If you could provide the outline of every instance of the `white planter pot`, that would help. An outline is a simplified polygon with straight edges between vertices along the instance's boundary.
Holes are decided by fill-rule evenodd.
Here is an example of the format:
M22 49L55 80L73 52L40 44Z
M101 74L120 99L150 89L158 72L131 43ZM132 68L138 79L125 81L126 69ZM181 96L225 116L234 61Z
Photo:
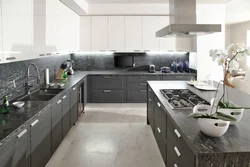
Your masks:
M198 126L199 126L201 131L208 136L213 137L220 137L225 134L225 133L228 129L230 122L231 121L226 121L214 119L203 118L199 118L198 121Z
M234 125L238 123L240 120L241 122L242 116L243 118L244 109L226 109L222 108L217 110L219 111L217 112L221 112L223 113L231 116L235 118L236 120L237 121L232 121L231 120L230 125Z

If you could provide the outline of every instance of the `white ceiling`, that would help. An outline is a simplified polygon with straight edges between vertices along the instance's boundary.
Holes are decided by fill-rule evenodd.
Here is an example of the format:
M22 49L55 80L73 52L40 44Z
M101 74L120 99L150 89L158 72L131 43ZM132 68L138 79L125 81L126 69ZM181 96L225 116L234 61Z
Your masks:
M86 0L87 2L91 4L92 3L167 3L170 1L168 0ZM225 3L229 1L232 1L230 0L195 0L198 2L196 3L207 4L221 4Z

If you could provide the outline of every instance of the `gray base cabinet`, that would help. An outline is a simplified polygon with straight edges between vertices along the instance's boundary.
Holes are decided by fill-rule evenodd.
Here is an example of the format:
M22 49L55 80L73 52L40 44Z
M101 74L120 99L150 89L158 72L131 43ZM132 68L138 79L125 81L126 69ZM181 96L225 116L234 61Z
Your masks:
M77 103L75 104L74 104L70 111L70 122L71 126L75 125L76 121L77 123L78 117L78 107Z
M162 75L164 76L156 75L137 75L131 76L121 75L117 76L113 75L98 75L96 76L89 76L88 79L87 83L88 87L86 95L88 96L88 103L146 103L147 101L147 81L168 80L189 80L194 76L190 75Z
M31 122L30 126L30 136L31 150L30 155L31 161L31 167L44 167L47 163L52 155L52 150L51 145L52 147L51 134L51 107L49 107L37 115L37 117Z
M63 138L65 137L70 129L71 125L70 127L71 123L70 125L70 93L68 90L68 92L64 94L62 98L63 106Z
M195 165L195 156L192 151L188 144L185 141L182 136L183 136L179 129L177 128L175 124L168 116L165 110L162 106L163 106L154 93L150 86L148 84L147 93L147 98L148 96L147 105L147 122L151 127L153 132L159 149L166 166L169 167L194 167Z

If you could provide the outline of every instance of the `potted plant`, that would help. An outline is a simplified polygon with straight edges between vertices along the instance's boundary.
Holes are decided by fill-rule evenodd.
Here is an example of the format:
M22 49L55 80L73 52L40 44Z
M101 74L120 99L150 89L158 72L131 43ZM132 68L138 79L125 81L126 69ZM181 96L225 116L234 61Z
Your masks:
M224 71L224 80L222 80L223 84L223 89L222 96L217 100L215 100L218 93L219 88L220 84L218 84L217 90L214 98L211 103L211 106L205 105L198 105L194 107L193 112L194 113L189 116L198 119L198 124L202 132L209 136L215 137L219 137L223 135L227 130L230 124L236 123L241 120L245 107L239 107L229 101L228 97L225 99L226 91L226 86L230 86L233 87L227 79L232 71L239 69L239 60L248 55L249 55L249 51L244 45L236 44L230 44L226 50L210 50L210 56L212 57L213 61L217 60L219 66L222 66ZM200 112L201 109L204 112Z

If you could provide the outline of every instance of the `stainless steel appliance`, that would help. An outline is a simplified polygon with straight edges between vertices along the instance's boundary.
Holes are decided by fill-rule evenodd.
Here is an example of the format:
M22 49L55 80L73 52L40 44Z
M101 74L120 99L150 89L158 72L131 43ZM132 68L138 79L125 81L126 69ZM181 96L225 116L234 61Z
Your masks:
M172 109L192 109L195 105L200 104L205 104L209 105L209 103L197 95L195 94L191 91L187 89L161 89L160 91L167 100L169 105Z
M155 73L155 65L151 64L150 66L149 64L149 72L151 73Z
M156 32L156 36L159 37L163 37L172 35L183 36L193 36L206 34L210 34L216 32L221 32L221 25L219 24L196 24L196 0L169 0L170 21L170 24Z

